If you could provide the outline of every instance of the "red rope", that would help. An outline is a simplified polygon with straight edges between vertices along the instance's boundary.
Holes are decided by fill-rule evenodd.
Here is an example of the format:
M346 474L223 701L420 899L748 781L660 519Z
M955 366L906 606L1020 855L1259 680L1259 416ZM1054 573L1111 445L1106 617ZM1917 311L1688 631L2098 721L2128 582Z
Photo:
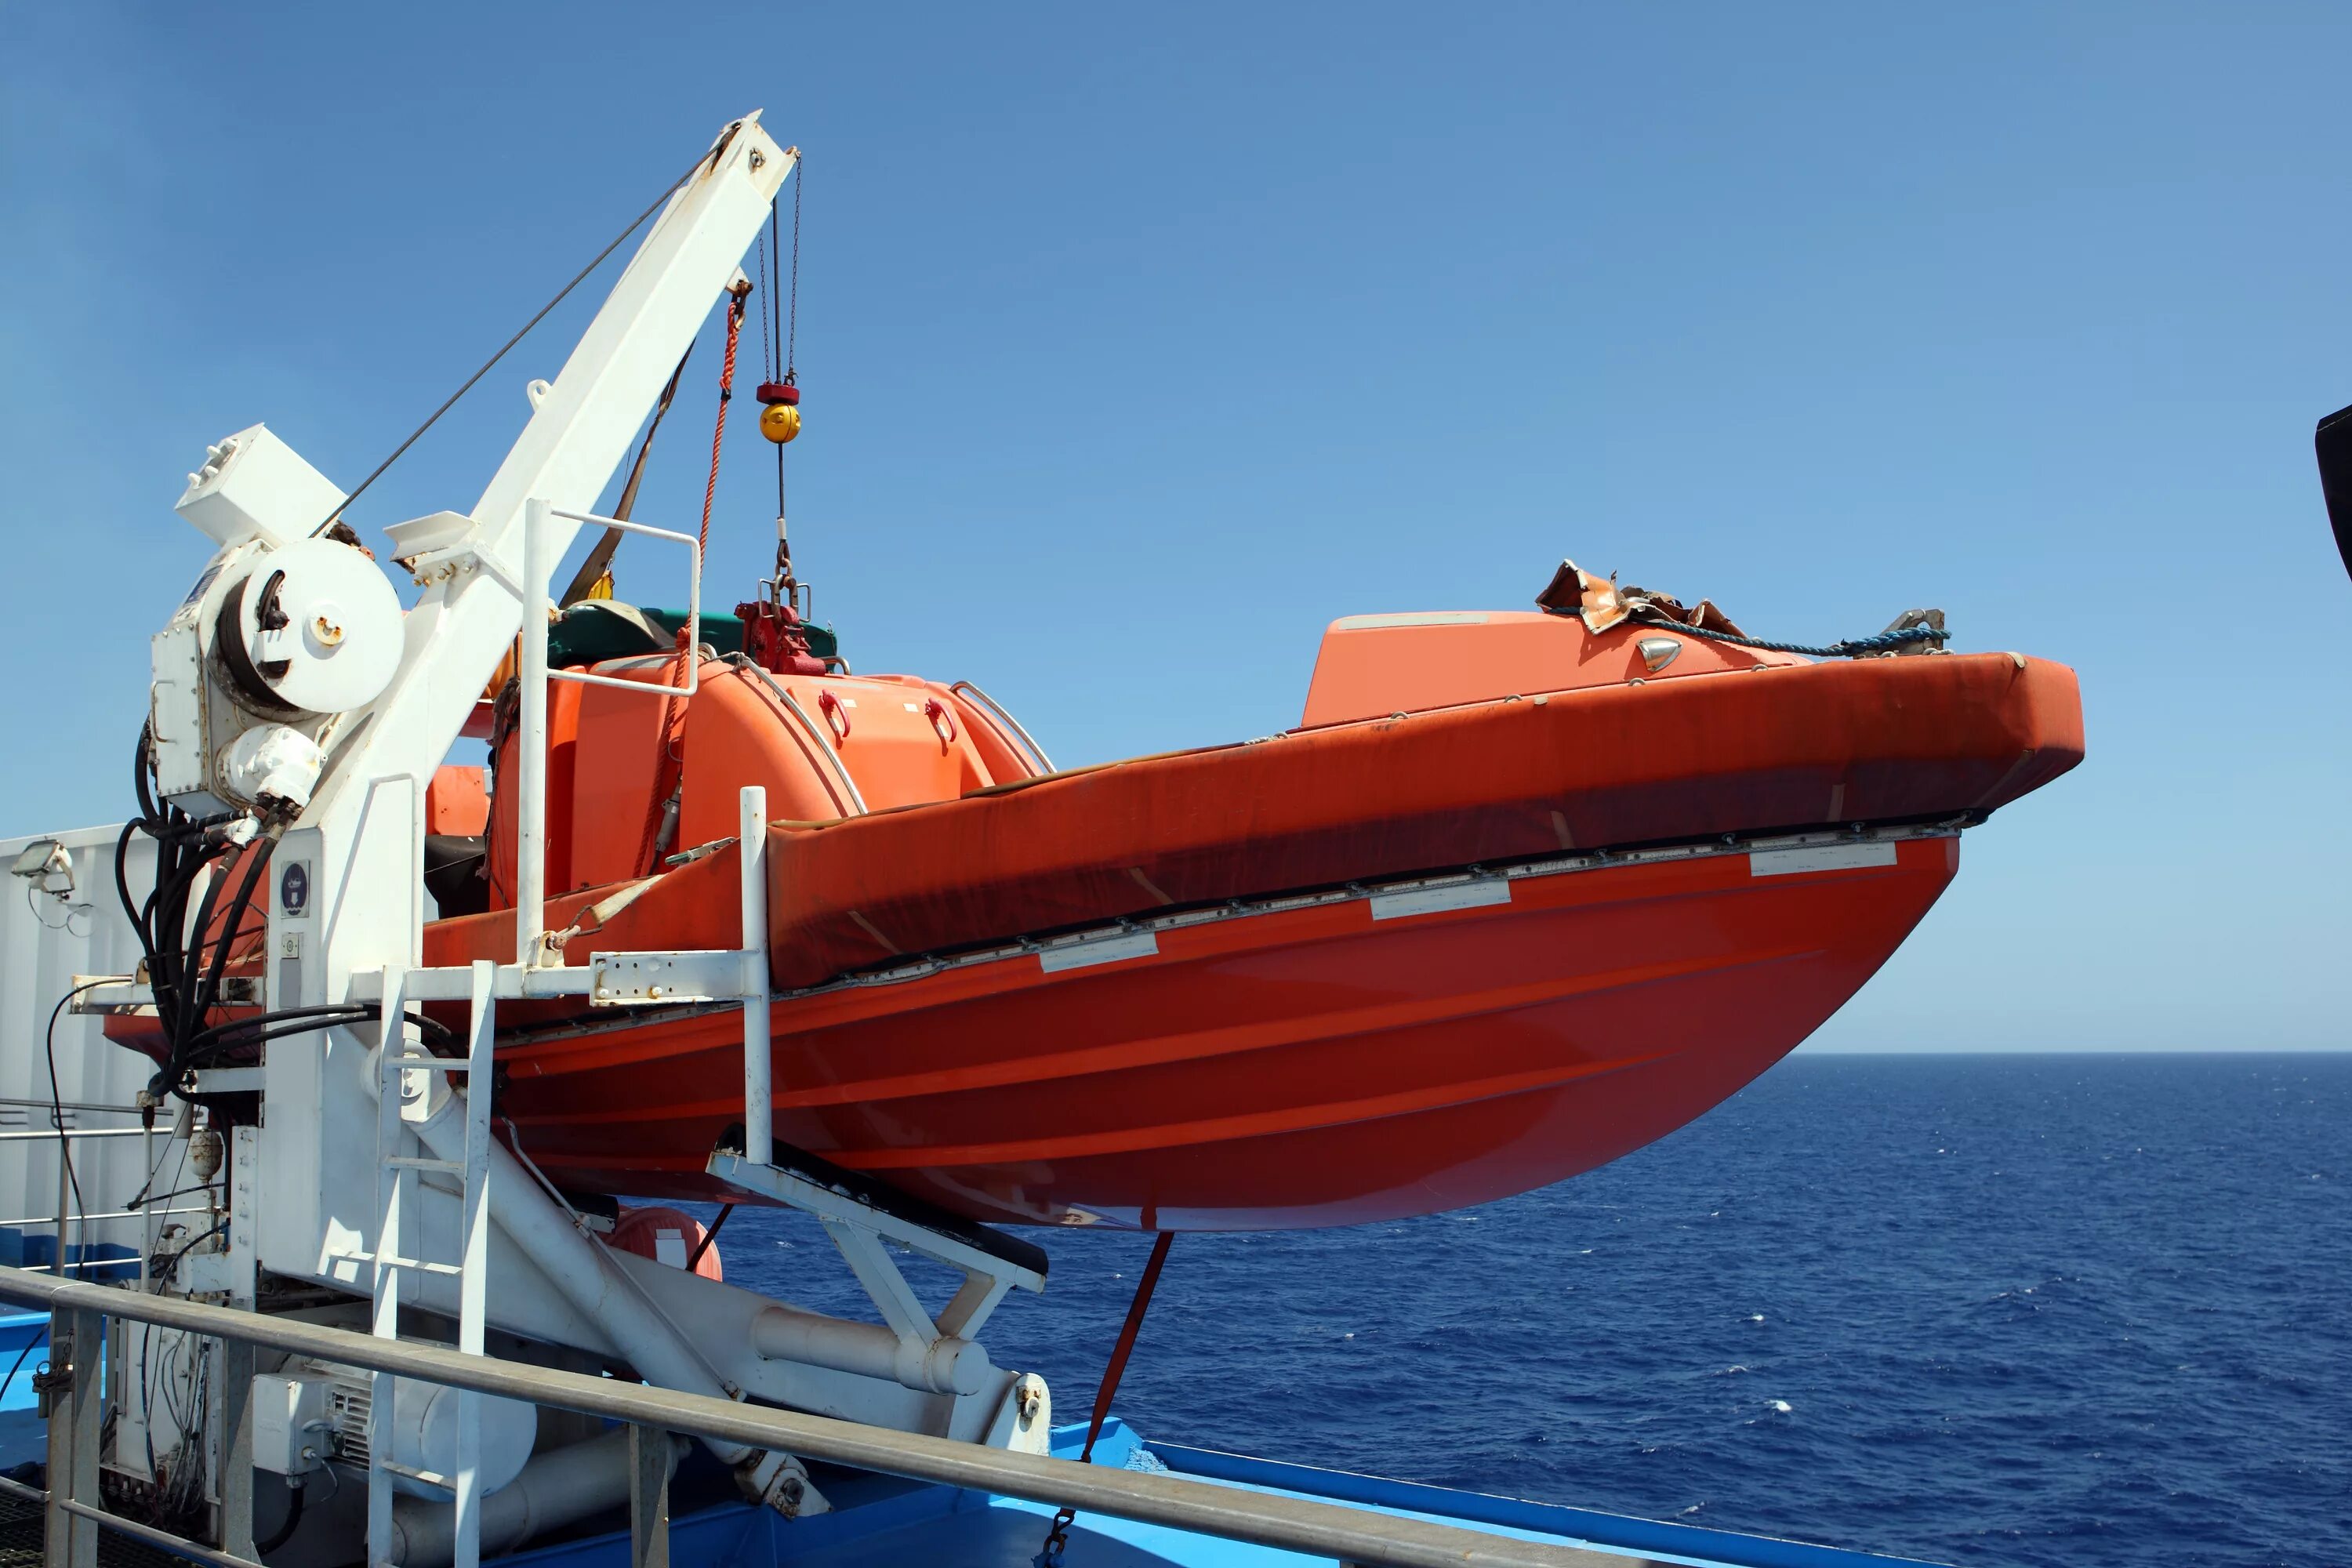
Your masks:
M1086 1463L1108 1415L1169 1252L1174 1232L1162 1230L1158 1236L1098 1389L1079 1463Z
M675 694L665 700L658 742L661 747L637 858L637 875L651 875L655 869L661 823L672 795L678 790L684 760L677 748L682 740L683 707ZM733 297L728 311L727 332L710 462L698 538L698 555L706 555L740 333L749 286ZM664 675L665 686L682 687L691 661L699 657L697 648L682 646Z
M1173 1231L1159 1232L1097 1392L1079 1463L1087 1463L1108 1413L1172 1242ZM1063 1568L1067 1531L1077 1515L1075 1507L1063 1506L1053 1518L1042 1550L1034 1560L1037 1568Z
M727 336L719 387L719 401L698 538L698 550L707 552L708 537L719 468L721 451L744 310L744 294L735 296L729 310Z

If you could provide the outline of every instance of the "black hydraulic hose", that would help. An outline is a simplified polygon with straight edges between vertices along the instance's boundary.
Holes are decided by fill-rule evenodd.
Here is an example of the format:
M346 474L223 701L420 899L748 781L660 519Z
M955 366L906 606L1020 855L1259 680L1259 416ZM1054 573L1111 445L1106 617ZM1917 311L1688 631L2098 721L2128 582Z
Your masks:
M246 1030L267 1027L276 1024L303 1018L326 1018L331 1023L370 1016L376 1009L364 1002L311 1005L277 1010L234 1019L202 1029L190 1036L187 1042L191 1049L209 1045L222 1037Z
M201 1061L238 1047L259 1045L282 1038L374 1021L376 1015L373 1008L358 1014L303 1020L254 1033L223 1037L202 1046L192 1047L188 1053L190 1067L201 1065ZM415 1015L404 1015L405 1023L433 1029L433 1022ZM444 1027L436 1037L446 1041L450 1035Z
M173 1035L171 1077L174 1082L188 1069L186 1037L205 1020L216 1003L221 975L268 858L263 843L274 846L278 831L274 829L247 845L247 862L226 916L226 928L213 946L212 955ZM202 955L206 923L197 925L190 956ZM208 923L210 905L209 889L205 910Z
M376 1020L381 1009L372 1003L344 1003L281 1009L236 1018L206 1028L188 1037L191 1050L220 1044L234 1045L247 1043L231 1037L248 1031L272 1028L271 1037ZM454 1032L437 1021L421 1014L405 1013L403 1019L439 1042L454 1039ZM276 1026L291 1024L307 1020L303 1028L275 1029Z
M210 930L223 881L218 876L210 879L196 910L186 965L175 961L173 988L174 1003L181 1010L172 1033L176 1037L185 1033L191 1025L201 1024L205 1011L203 985L191 994L183 990L188 968L201 963L206 932ZM218 951L225 953L228 940L225 935ZM198 868L211 861L209 858L200 861ZM247 868L248 872L257 868L257 862Z
M255 1542L256 1555L260 1556L276 1551L285 1545L299 1526L303 1516L307 1488L295 1479L288 1478L289 1498L287 1513L279 1525L268 1539Z

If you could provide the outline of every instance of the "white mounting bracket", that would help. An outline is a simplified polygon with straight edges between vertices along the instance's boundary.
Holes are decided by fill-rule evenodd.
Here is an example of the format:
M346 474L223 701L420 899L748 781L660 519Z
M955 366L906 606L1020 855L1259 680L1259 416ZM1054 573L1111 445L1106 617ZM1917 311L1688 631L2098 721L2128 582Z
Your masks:
M520 598L523 595L522 584L493 552L484 546L479 524L471 515L446 510L388 526L384 531L393 539L393 560L408 570L416 584L424 586L475 570L483 571Z
M742 1000L743 953L740 950L607 952L591 954L590 1005L662 1005ZM764 987L759 1000L765 1002Z
M820 1221L908 1354L920 1358L941 1340L972 1340L1000 1302L1014 1287L1042 1294L1045 1271L1002 1257L952 1235L886 1210L793 1171L723 1151L710 1157L706 1171L730 1187L809 1213ZM922 1303L883 1242L887 1240L962 1272L965 1282L936 1317Z

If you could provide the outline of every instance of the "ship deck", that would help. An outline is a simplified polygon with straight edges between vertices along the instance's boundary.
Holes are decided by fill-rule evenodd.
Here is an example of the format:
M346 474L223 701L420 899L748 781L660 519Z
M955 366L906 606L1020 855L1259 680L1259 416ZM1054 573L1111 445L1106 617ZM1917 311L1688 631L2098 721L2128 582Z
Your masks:
M927 1568L1028 1568L1036 1558L1052 1509L1008 1496L826 1468L819 1476L834 1511L792 1521L766 1509L730 1500L695 1505L693 1478L682 1470L669 1531L670 1562L679 1568L870 1568L921 1563ZM1583 1547L1626 1561L1713 1568L1917 1568L1914 1560L1407 1482L1150 1441L1113 1415L1096 1445L1092 1464L1117 1468L1158 1469L1216 1484L1471 1528L1503 1536ZM1081 1514L1067 1536L1066 1568L1302 1568L1333 1560L1142 1522ZM571 1538L492 1560L519 1568L627 1568L632 1541L625 1516L594 1521ZM36 1349L0 1388L0 1475L42 1459L44 1437L31 1387ZM41 1562L40 1513L35 1505L0 1498L0 1568ZM45 1313L0 1316L0 1372L36 1342L48 1323ZM164 1556L155 1549L108 1531L100 1538L104 1568L148 1568ZM1054 1429L1055 1457L1075 1460L1085 1438L1083 1423Z

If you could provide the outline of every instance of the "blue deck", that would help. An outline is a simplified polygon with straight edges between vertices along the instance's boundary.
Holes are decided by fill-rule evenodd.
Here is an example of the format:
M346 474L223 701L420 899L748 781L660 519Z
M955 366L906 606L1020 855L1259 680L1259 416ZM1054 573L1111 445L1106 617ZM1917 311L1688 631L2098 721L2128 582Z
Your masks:
M688 1568L1028 1568L1040 1549L1051 1508L1000 1496L873 1475L820 1471L819 1483L835 1506L831 1513L789 1522L768 1510L731 1501L684 1513L671 1524L672 1561ZM1097 1443L1093 1464L1167 1470L1205 1481L1343 1503L1370 1510L1712 1568L1904 1568L1908 1560L1398 1481L1143 1440L1114 1416ZM1070 1532L1066 1562L1073 1568L1292 1568L1321 1559L1097 1515L1082 1514ZM47 1318L36 1314L0 1317L0 1376L25 1352L21 1369L0 1390L0 1472L42 1455L42 1428L32 1408L31 1373L42 1361ZM629 1532L625 1528L509 1555L500 1563L556 1568L624 1568L629 1556ZM1055 1428L1054 1453L1075 1460L1085 1436L1082 1425Z

